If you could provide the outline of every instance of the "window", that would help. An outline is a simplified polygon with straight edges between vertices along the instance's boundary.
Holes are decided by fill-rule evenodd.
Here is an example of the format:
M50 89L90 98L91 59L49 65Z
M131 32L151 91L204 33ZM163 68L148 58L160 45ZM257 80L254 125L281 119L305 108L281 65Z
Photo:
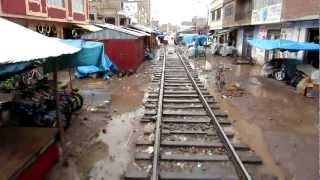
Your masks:
M221 18L221 8L220 8L216 10L216 14L217 12L216 16L216 20L220 20Z
M65 7L65 0L48 0L48 5L58 6L61 7Z
M125 26L126 24L126 18L121 18L120 20L120 24L121 26Z
M225 9L225 17L229 17L232 16L232 12L233 8L231 4L229 7L228 5Z
M72 0L72 11L77 12L84 12L84 0Z
M211 20L214 21L215 21L215 11L212 11L211 14Z
M116 23L115 18L113 17L106 17L105 20L106 23L115 25Z
M98 20L103 20L105 18L103 16L98 14L97 17Z
M254 0L254 9L258 9L269 6L281 3L281 0Z
M95 14L89 14L89 17L90 21L95 21Z

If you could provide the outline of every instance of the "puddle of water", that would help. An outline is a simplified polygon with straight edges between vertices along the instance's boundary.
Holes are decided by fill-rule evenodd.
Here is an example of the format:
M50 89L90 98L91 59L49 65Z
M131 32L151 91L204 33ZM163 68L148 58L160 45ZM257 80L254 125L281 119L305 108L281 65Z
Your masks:
M96 141L102 142L109 147L109 154L101 157L101 160L95 163L89 175L91 179L101 179L107 177L110 179L120 179L124 172L132 156L132 148L130 145L134 133L133 128L134 130L134 122L141 118L143 114L143 108L140 108L132 112L124 113L119 115L115 115L111 118L113 119L106 129L106 133L101 132Z

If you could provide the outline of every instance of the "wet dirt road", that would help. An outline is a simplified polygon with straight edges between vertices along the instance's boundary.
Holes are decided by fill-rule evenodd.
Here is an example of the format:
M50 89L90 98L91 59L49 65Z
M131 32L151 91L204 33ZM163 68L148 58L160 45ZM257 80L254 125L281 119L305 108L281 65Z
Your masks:
M317 111L318 107L316 100L304 97L296 93L294 89L281 82L259 76L260 69L258 66L232 65L229 58L213 57L206 62L202 59L193 62L195 67L199 69L202 78L206 83L211 93L216 96L222 109L229 114L242 141L248 144L264 161L265 165L259 169L260 174L275 175L280 179L309 180L318 179L318 151ZM73 126L66 132L64 147L64 158L46 178L51 180L62 179L105 179L116 180L120 179L128 164L133 157L132 152L134 147L133 142L140 127L137 120L143 115L143 101L150 79L148 72L150 64L146 62L138 73L126 78L113 78L107 81L91 79L75 80L74 86L80 88L82 93L85 97L85 104L83 110L74 116ZM239 97L227 97L216 91L214 79L216 66L220 63L226 64L226 73L227 85L236 84L243 90Z
M132 156L131 154L133 146L131 142L134 138L137 127L137 121L143 114L143 107L142 107L144 96L150 80L148 72L151 63L146 61L140 68L137 73L130 76L121 78L115 77L106 81L98 79L85 79L73 81L73 86L80 89L80 93L84 96L85 102L84 106L81 111L76 114L73 119L71 128L66 131L63 152L63 157L59 163L54 168L46 179L55 180L100 179L113 180L120 179Z
M194 62L196 67L201 71L202 78L208 85L210 90L219 100L222 107L234 121L235 126L242 140L250 145L262 158L265 164L260 170L261 173L272 174L276 174L280 180L288 179L291 180L314 180L318 179L318 155L319 151L318 146L318 105L317 100L304 97L296 92L292 87L286 85L285 83L266 78L260 76L260 67L247 65L233 65L230 58L225 58L216 56L208 58L207 63L203 57ZM242 93L234 92L229 98L224 91L218 93L215 87L215 71L218 64L224 64L226 68L225 73L227 83L226 87L233 85L242 89ZM239 97L232 97L234 95Z

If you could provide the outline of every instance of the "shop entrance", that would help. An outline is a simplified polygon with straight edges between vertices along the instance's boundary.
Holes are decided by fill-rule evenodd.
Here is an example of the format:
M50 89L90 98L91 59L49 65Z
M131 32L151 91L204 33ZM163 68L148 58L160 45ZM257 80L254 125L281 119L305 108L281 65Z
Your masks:
M316 68L319 68L319 51L308 51L307 53L306 51L305 63L310 64ZM308 29L307 36L307 40L308 42L312 42L318 44L319 44L319 29L317 28L310 28L312 29Z
M252 48L247 41L247 39L252 39L254 34L253 31L253 29L251 28L247 29L245 29L244 32L243 37L243 41L242 56L247 59L247 58L251 58L252 56Z
M281 35L281 30L279 29L271 29L273 30L268 30L267 33L267 39L269 40L280 39ZM277 51L266 51L265 54L266 52L265 57L265 62L269 61L270 60L278 57L279 56L279 52Z

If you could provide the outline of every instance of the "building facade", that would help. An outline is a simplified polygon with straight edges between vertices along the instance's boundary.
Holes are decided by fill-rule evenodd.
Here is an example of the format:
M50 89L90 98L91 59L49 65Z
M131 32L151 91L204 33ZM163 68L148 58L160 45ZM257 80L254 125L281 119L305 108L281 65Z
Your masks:
M126 25L130 23L130 19L127 16L124 10L124 4L122 0L92 0L90 1L89 2L89 15L90 23L94 24L99 23L104 24L102 23L107 23L115 25Z
M209 26L208 28L208 22L207 18L204 18L195 16L195 17L192 18L192 23L194 27L195 32L201 34L206 34L208 30Z
M136 14L137 23L139 24L148 26L151 25L151 0L141 0L137 2L138 4L137 3L138 8L138 12Z
M107 23L119 26L124 26L133 23L144 25L151 25L150 0L90 0L89 3L89 15L91 24L100 23Z
M73 25L78 24L88 24L88 0L0 0L0 16L8 19L12 21L34 30L45 35L54 37L67 38L72 35Z
M249 46L246 40L251 38L268 39L279 39L279 38L303 42L312 42L319 43L319 22L320 4L318 0L266 0L224 0L222 7L222 25L223 29L218 31L217 35L225 37L223 43L232 44L236 46L239 55L255 59L258 64L262 64L271 58L279 55ZM317 67L319 63L319 52L301 52L297 53L289 53L285 56L300 59L305 59L306 63L309 63ZM212 2L217 4L217 0Z
M222 20L224 15L223 8L223 0L215 0L211 2L210 7L211 7L211 11L210 15L211 15L209 23L209 27L211 32L213 32L217 30L221 30L223 28L222 24L223 20ZM229 13L229 12L230 11L226 12Z

